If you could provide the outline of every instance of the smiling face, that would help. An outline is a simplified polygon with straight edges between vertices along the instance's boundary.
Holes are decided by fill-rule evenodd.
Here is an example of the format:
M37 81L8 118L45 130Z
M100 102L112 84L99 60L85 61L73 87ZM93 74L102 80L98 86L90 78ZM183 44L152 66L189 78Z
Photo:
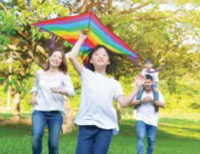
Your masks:
M149 62L145 64L145 68L149 71L152 69L153 65L153 64Z
M152 85L153 83L151 79L145 79L144 86L145 90L147 90L147 91L152 89Z
M110 59L108 54L104 48L102 47L99 48L95 51L94 52L91 57L90 61L91 65L92 63L95 69L97 68L101 68L106 69L107 65L111 64L110 63L110 60L108 59Z
M53 52L53 53L50 57L49 59L50 67L57 68L59 68L62 62L62 53L60 51L57 51Z

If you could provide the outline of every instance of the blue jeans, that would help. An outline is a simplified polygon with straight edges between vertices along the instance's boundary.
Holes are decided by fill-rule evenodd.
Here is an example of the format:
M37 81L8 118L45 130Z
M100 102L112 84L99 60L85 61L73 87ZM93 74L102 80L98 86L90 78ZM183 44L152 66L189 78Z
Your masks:
M59 111L48 111L50 112L42 111L34 111L32 115L32 150L33 154L41 154L42 152L42 139L44 132L45 126L48 125L49 132L48 141L49 154L58 154L58 145L59 137L61 130L63 121L63 117L61 115Z
M156 136L157 131L157 127L151 125L145 124L145 123L141 121L137 121L136 124L137 140L137 153L140 154L144 154L144 144L145 136L147 135L148 146L147 149L147 154L152 154L154 149Z
M95 126L79 126L78 143L77 142L76 154L107 154L111 142L112 136L112 134L113 130L111 129L108 130L99 128Z

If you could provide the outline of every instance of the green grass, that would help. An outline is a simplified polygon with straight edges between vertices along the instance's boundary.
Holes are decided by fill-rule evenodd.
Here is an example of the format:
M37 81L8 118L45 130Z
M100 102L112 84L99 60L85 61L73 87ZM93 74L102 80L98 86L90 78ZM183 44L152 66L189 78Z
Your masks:
M170 118L161 118L156 141L155 154L199 154L200 148L200 124L198 120L196 121L180 119ZM0 154L31 154L31 126L23 124L9 124L0 126ZM121 131L118 136L114 136L110 147L109 154L136 154L136 139L135 120L132 119L128 120L122 120L120 126ZM74 132L65 135L61 135L59 144L60 154L74 154L75 152L77 137L77 126ZM43 154L48 154L47 143L47 136L48 132L46 131L43 140ZM9 116L7 115L4 117L6 118Z

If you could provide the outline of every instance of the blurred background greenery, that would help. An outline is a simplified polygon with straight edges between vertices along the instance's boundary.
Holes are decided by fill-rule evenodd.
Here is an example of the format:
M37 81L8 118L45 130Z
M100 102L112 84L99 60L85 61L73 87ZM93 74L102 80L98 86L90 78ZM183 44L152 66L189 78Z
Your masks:
M46 20L51 18L62 17L91 11L95 12L105 25L129 45L135 51L143 58L139 61L142 65L145 59L150 58L154 59L154 64L155 70L164 67L159 74L160 79L159 88L162 92L165 98L167 106L166 110L161 110L161 113L170 115L174 113L178 114L198 114L200 110L200 96L199 92L200 82L200 65L199 61L200 57L199 48L200 8L198 0L187 0L181 1L177 0L167 1L151 0L141 1L137 0L115 1L110 0L106 1L81 1L76 0L70 1L59 1L55 0L47 1L36 0L32 1L28 0L1 0L0 7L0 35L0 107L0 111L13 113L15 116L19 116L20 112L25 112L30 113L32 107L29 105L30 97L29 92L33 84L35 72L42 67L45 62L49 52L52 52L49 48L51 36L47 33L40 33L37 28L33 27L32 23ZM117 57L116 70L112 75L120 81L127 95L133 87L133 77L139 74L142 68L138 67L126 56ZM77 111L80 98L80 80L69 63L69 73L73 81L74 86L76 89L76 94L70 101L73 109ZM69 52L72 46L68 43L55 37L56 47L62 47L66 53Z
M159 111L161 116L158 135L158 141L155 153L192 154L199 154L200 126L200 50L200 0L194 0L118 0L31 0L0 0L0 126L1 137L0 144L1 153L13 153L13 151L17 154L30 153L31 149L31 124L30 120L31 114L31 105L29 104L31 97L29 92L33 84L36 71L42 68L49 54L52 50L49 47L51 43L51 38L50 34L44 32L40 32L37 28L33 27L33 23L59 17L74 15L91 11L95 13L107 27L123 40L135 51L142 57L139 62L142 66L145 59L150 58L154 59L154 69L164 68L159 73L160 82L159 87L164 96L166 103L166 108ZM137 151L133 145L136 141L135 126L135 121L133 117L133 107L121 109L119 105L116 105L119 117L121 116L120 126L122 132L116 137L114 137L109 153L118 154L132 154ZM127 96L134 87L133 81L135 76L140 74L142 68L138 67L132 62L128 56L121 55L116 58L116 68L113 77L120 81ZM68 104L69 111L67 115L73 120L79 108L81 83L79 77L68 61L69 73L76 91L76 95L69 100L71 106ZM61 153L74 153L77 133L77 126L74 131L61 137ZM55 39L56 44L54 48L62 48L67 54L73 46L57 37ZM47 153L47 147L43 150ZM68 146L64 145L68 142Z

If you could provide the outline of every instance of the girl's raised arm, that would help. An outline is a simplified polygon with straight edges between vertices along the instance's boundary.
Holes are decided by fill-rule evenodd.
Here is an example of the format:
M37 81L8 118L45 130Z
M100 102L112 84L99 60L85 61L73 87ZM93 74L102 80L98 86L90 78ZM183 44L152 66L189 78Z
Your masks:
M84 66L78 61L78 57L80 49L82 45L87 37L87 35L86 35L82 32L80 32L80 37L78 41L76 43L72 49L69 53L69 55L68 55L71 62L76 70L79 74L80 75L82 71Z
M128 95L130 96L122 96L118 97L117 101L118 101L119 104L123 107L130 106L128 105L133 105L132 102L134 98L134 96L135 98L138 92L139 92L140 88L143 84L144 82L144 78L140 77L135 77L135 89L131 92L132 93Z

